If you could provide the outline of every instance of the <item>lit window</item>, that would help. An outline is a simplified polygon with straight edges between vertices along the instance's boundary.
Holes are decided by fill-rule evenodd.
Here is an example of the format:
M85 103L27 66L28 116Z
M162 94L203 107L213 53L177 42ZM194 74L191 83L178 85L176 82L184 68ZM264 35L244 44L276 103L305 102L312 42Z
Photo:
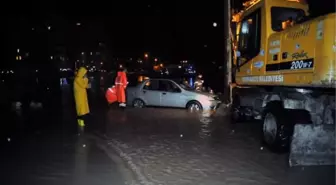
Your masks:
M248 22L243 22L242 25L242 32L241 30L242 34L248 34L249 32L248 26L249 28Z

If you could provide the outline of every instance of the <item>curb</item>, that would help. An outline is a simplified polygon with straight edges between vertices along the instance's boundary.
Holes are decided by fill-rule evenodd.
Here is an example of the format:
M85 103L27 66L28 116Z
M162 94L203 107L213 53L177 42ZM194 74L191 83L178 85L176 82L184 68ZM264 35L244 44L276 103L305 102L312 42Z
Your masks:
M142 174L140 169L137 166L137 165L132 162L132 160L131 156L128 155L122 151L119 146L121 145L116 141L112 139L111 139L109 143L107 144L110 146L115 150L115 152L119 153L119 155L124 161L131 170L136 178L138 183L139 181L141 185L154 185L153 183L148 181L146 177Z
M113 146L109 146L111 145L104 139L100 137L93 134L89 134L88 137L89 139L93 140L96 144L98 148L105 152L107 156L117 164L119 172L120 172L123 177L124 181L126 185L139 185L139 179L138 179L136 174L133 170L129 169L129 165L125 164L125 160L121 157L116 154L117 152Z

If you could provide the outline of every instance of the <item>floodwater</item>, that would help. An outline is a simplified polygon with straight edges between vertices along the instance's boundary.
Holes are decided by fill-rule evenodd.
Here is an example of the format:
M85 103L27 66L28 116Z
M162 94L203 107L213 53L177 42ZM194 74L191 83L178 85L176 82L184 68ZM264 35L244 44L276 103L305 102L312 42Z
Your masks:
M52 184L103 184L124 184L133 181L133 176L144 184L224 184L272 184L276 185L285 184L331 185L335 183L335 172L334 167L310 167L289 169L287 165L287 156L272 153L261 147L259 139L259 131L260 125L256 123L243 123L233 126L225 116L217 116L219 112L212 116L207 115L190 114L184 110L155 108L133 109L120 110L116 107L108 107L104 99L104 93L97 88L88 92L90 107L93 113L87 123L86 132L79 135L76 124L74 102L72 94L71 81L61 87L61 96L54 96L52 92L43 98L43 108L31 108L27 105L23 106L21 110L15 109L8 103L2 103L8 107L2 108L0 142L1 146L0 184L10 185L31 184L37 185ZM91 134L104 139L100 144L90 138ZM100 145L105 145L109 149L103 149Z
M55 184L55 185L78 184L82 185L87 184L103 185L112 184L124 184L123 176L120 171L120 164L114 161L102 150L97 145L93 140L88 137L88 132L79 134L76 123L75 114L74 103L71 91L71 86L67 85L61 87L62 92L62 96L58 97L49 97L51 101L42 105L44 107L31 107L27 104L23 105L21 109L17 108L12 104L7 102L2 104L1 115L1 124L0 145L1 149L0 168L0 184L9 185L32 184L36 185Z

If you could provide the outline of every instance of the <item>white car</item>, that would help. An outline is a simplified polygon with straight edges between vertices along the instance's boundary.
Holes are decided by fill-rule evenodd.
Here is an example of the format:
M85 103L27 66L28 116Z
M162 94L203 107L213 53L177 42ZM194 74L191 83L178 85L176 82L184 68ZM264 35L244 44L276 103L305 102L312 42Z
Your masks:
M182 84L179 84L172 80L166 79L148 79L139 84L135 87L131 87L127 88L127 104L131 105L137 108L142 108L146 106L176 107L177 108L186 108L192 110L209 110L218 108L221 102L216 95L204 92L199 92L192 89Z

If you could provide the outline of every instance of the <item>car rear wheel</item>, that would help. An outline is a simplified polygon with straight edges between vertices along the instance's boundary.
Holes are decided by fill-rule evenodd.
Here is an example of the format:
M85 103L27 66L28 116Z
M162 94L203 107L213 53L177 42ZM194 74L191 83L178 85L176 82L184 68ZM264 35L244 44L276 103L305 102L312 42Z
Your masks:
M191 112L197 112L202 110L202 106L199 102L195 101L192 101L187 104L187 109Z
M145 107L145 104L143 100L139 99L135 99L133 102L133 107L137 108L141 108Z

